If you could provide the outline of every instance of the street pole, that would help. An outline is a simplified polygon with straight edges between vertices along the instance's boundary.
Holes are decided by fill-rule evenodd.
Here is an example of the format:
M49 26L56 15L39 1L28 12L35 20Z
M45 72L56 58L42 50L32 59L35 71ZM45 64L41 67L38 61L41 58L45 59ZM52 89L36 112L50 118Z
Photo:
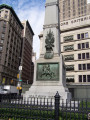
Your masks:
M19 74L18 79L17 88L19 91L19 95L21 95L22 89L22 81L21 77L22 71L22 58L20 64L19 68L19 72L18 76Z
M20 85L19 94L21 97L22 87L22 81L21 77L22 71L22 58L20 63L19 70L19 83Z

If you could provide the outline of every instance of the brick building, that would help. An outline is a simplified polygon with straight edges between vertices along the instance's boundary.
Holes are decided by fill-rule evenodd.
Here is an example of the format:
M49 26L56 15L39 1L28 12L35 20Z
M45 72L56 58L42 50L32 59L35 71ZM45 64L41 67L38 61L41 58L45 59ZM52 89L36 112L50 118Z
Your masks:
M23 26L20 21L18 17L12 7L11 7L7 5L3 4L4 5L0 5L0 83L7 84L11 84L12 79L15 80L16 80L17 76L18 69L19 65L19 60L21 47L22 39L21 35L23 27Z
M32 78L33 70L33 66L34 68L32 61L32 48L33 50L32 46L33 42L33 37L34 33L28 21L23 21L22 23L24 27L23 34L23 38L22 53L22 58L21 56L22 60L22 78L23 82L31 84L33 81L33 76Z

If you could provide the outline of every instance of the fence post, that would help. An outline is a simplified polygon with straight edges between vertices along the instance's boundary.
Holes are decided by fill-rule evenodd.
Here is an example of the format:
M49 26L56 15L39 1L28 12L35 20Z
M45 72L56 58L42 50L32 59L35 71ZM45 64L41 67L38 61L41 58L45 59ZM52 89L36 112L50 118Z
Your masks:
M58 92L58 90L55 96L54 95L55 99L55 120L59 120L59 108L60 100L60 96Z

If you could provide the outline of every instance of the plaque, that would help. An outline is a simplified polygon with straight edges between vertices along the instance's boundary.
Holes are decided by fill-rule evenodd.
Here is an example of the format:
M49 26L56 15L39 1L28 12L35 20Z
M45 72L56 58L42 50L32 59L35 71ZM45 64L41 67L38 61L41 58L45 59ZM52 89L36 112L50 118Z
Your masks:
M37 66L37 81L58 81L59 79L59 63L38 63Z

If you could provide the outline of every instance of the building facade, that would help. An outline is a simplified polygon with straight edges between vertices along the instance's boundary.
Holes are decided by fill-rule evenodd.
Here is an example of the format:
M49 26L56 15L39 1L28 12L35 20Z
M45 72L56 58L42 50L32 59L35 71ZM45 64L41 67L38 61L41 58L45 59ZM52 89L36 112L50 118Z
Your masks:
M71 90L73 92L73 96L77 98L79 97L90 98L89 94L90 90L89 91L90 87L89 88L90 84L90 5L87 0L59 0L60 10L60 22L61 40L60 42L61 46L61 54L63 55L66 67L66 81L68 86ZM83 94L83 95L81 94L82 92Z
M17 77L18 70L19 64L19 60L21 47L22 39L21 34L23 27L23 26L20 21L12 7L8 6L4 4L2 5L0 5L0 84L12 84L15 79L16 81Z
M61 22L67 20L72 19L83 16L90 14L89 11L90 13L90 3L89 5L90 1L88 0L59 0L60 10L60 20Z
M21 58L22 62L21 65L22 63L22 80L25 84L26 83L32 84L33 82L33 78L32 73L33 75L33 71L34 67L33 69L34 66L32 62L32 48L33 50L32 46L33 42L33 37L34 33L28 21L23 21L22 24L24 28L22 35L23 33L23 39L22 50L22 54Z

